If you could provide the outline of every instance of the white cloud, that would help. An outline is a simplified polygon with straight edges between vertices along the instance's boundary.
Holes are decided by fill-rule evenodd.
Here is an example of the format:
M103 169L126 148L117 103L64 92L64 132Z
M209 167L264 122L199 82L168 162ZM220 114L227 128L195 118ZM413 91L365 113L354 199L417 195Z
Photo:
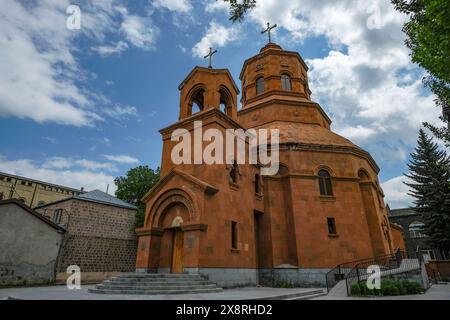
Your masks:
M62 157L52 157L45 160L41 167L48 169L67 169L76 167L85 169L90 171L105 170L109 171L114 172L118 171L116 167L111 163L106 163L108 162L103 163L85 159L74 159Z
M89 72L80 68L75 54L80 53L77 40L81 36L94 43L93 47L101 54L110 54L124 50L131 45L146 50L154 48L157 29L152 26L149 19L131 14L117 6L118 1L83 1L79 4L82 9L81 22L81 30L70 30L66 28L66 9L71 3L67 0L46 0L35 2L8 1L8 5L3 6L0 12L0 46L2 54L0 61L0 117L17 117L23 119L30 119L39 123L54 122L59 124L79 126L92 126L95 122L105 120L102 116L103 111L98 109L98 105L102 105L103 109L115 105L99 93L91 91L85 82L89 77ZM115 47L102 44L108 34L123 35L124 39L118 41Z
M0 157L0 171L12 174L23 176L34 179L79 189L82 187L87 190L99 189L105 191L108 184L110 192L114 193L116 189L114 182L114 177L108 174L101 172L93 172L92 170L76 169L69 170L65 168L48 168L37 164L32 160L27 159L9 160L1 156Z
M107 160L125 164L135 164L139 163L139 160L130 156L126 155L104 155L104 156Z
M338 130L336 130L337 133L349 139L354 139L358 140L361 139L365 139L375 133L375 130L368 128L360 126L362 125L358 125L355 127L347 126Z
M192 9L192 7L189 1L187 0L155 0L151 2L153 6L159 8L165 8L171 11L180 12L186 13Z
M381 184L381 186L385 194L385 200L389 205L391 209L397 208L401 208L408 207L413 205L413 198L407 194L410 188L403 183L410 181L407 177L403 176L399 176L391 179Z
M159 35L159 30L151 21L148 17L144 18L136 15L128 14L124 14L124 19L121 25L121 29L125 36L127 40L135 46L141 49L147 50L151 50L155 49L155 44L158 33Z
M238 40L239 33L237 27L233 26L228 28L219 24L215 21L211 21L209 25L206 33L202 38L192 49L193 55L202 58L209 52L209 48L212 47L216 48L225 46L227 43L232 42Z
M284 46L292 47L308 38L321 36L327 40L331 50L323 57L306 59L310 69L308 75L313 98L321 104L333 120L333 129L360 144L374 155L375 159L382 162L389 161L392 153L385 150L393 150L398 156L407 154L416 141L418 129L423 121L436 122L439 114L439 109L434 107L433 96L425 94L421 80L423 74L410 60L409 51L404 44L405 36L401 28L408 17L397 12L389 0L371 0L370 2L361 0L341 0L337 1L315 0L266 0L257 2L257 6L248 14L248 21L264 26L267 21L279 24L275 32L284 37L275 35L274 39ZM370 24L376 22L375 28ZM287 31L288 36L283 35Z
M126 117L135 116L139 115L138 114L137 108L132 106L122 106L116 105L114 106L103 110L103 112L112 118L117 119L122 119Z
M119 41L115 44L111 45L104 45L93 47L93 50L99 53L100 55L105 56L116 54L119 54L128 48L128 44L123 41Z
M215 0L211 0L205 4L205 11L209 13L212 13L218 11L224 11L228 12L230 8L229 5L229 3L225 2L222 0L219 1Z

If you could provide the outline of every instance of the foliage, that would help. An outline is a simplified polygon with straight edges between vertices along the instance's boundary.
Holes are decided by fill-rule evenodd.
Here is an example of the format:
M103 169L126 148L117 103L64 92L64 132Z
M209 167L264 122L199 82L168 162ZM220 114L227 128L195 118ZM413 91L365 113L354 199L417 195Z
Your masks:
M404 25L403 30L408 38L405 41L406 46L411 49L411 53L412 61L428 71L428 75L423 79L425 85L438 97L435 101L437 106L441 108L446 106L450 106L450 70L449 66L450 48L450 1L446 0L391 0L394 5L395 9L410 16L410 20ZM426 122L425 126L432 131L435 136L445 141L447 146L450 147L450 135L448 130L444 127L438 128ZM442 116L440 120L445 120Z
M381 296L379 295L388 296L402 295L419 294L423 292L423 291L420 283L415 281L401 280L386 279L381 281L381 289L378 290L376 289L369 290L365 282L356 283L351 286L351 296Z
M361 296L361 292L359 283L358 283L351 285L351 295L354 296Z
M242 1L234 0L222 0L230 4L230 15L229 19L233 22L242 22L246 13L250 10L256 6L256 0L240 0Z
M145 214L145 205L139 200L159 181L160 171L159 166L155 171L147 166L139 166L129 170L124 177L119 177L115 178L114 182L117 187L116 194L115 192L116 197L138 207L138 210L136 216L136 227L142 227L144 222Z
M446 252L450 249L450 158L446 155L445 151L440 149L432 139L428 137L422 128L419 132L418 145L411 155L411 159L408 165L409 171L405 176L411 179L412 183L404 183L411 188L408 194L415 198L415 208L422 216L425 225L424 229L424 233L429 235L429 244Z
M294 285L291 283L287 281L283 280L277 280L279 281L274 281L273 286L273 287L278 288L294 288Z

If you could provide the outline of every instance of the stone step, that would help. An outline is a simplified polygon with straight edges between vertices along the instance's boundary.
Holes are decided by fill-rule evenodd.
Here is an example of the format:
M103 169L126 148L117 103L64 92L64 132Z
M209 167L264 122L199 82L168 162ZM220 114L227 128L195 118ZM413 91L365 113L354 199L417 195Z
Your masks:
M98 293L125 294L168 294L191 293L200 293L219 292L223 289L218 288L216 284L207 280L198 274L125 274L104 281L100 284L96 285L94 289L89 289L89 292Z
M135 278L146 277L150 278L155 277L170 277L174 278L179 277L201 277L201 275L196 273L125 273L120 275L120 277L133 277Z
M322 289L311 289L311 290L300 292L292 293L282 294L275 296L271 296L260 298L255 299L258 300L301 300L302 297L309 297L310 300L312 298L309 296L315 296L313 297L319 296L326 295L325 291Z
M147 290L149 289L141 290L134 289L134 290L110 289L100 289L92 288L87 290L92 293L109 294L118 294L131 295L129 294L138 295L148 295L171 294L179 294L202 293L213 293L220 292L223 290L220 288L194 289L167 290Z
M198 285L199 284L191 285L165 285L153 286L155 285L147 286L124 285L120 285L100 284L95 286L96 289L112 289L135 290L182 290L186 289L190 290L199 289L216 288L218 287L214 284Z
M178 281L174 280L160 281L141 281L119 280L106 280L102 282L102 284L115 285L130 285L143 286L147 286L156 285L154 286L163 285L193 285L214 284L213 282L205 280L191 281L193 280Z
M207 279L201 278L144 278L140 279L126 278L112 278L108 281L115 282L133 282L137 283L146 282L176 282L193 281L197 282L198 281L208 281Z
M320 297L328 295L324 292L320 293L314 294L303 296L293 297L285 299L282 300L309 300Z

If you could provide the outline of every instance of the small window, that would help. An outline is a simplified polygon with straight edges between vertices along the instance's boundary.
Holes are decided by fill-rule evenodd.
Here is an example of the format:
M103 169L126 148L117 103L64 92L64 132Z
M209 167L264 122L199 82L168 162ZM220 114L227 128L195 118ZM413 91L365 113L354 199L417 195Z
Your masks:
M7 183L8 182L11 182L11 178L7 177L9 178L6 178Z
M426 238L427 236L424 232L424 230L425 224L421 222L417 221L413 221L409 226L409 230L410 238Z
M331 235L335 235L337 234L335 220L334 218L327 218L328 232Z
M41 206L45 205L45 202L41 200L41 201L38 202L37 206Z
M235 183L237 183L238 165L236 160L234 160L229 173L230 178L230 182Z
M332 196L333 194L332 188L331 177L327 170L320 170L318 173L320 195L327 196Z
M57 223L57 224L61 222L62 214L63 210L61 209L56 209L54 212L53 218L53 222Z
M260 194L261 192L260 178L259 174L255 174L255 193Z
M21 184L22 185L26 185L26 181L23 181L22 179Z
M289 75L287 74L282 74L281 77L282 89L285 90L291 91L291 80Z
M28 186L32 186L32 183L30 182L28 182Z
M18 199L23 203L26 203L26 199L22 197L23 198Z
M231 248L234 249L238 249L238 243L237 226L237 222L233 221L231 221Z
M4 193L2 192L0 192L0 200L3 200L4 196Z
M265 89L265 81L263 77L259 77L256 81L256 94L258 94L262 93Z

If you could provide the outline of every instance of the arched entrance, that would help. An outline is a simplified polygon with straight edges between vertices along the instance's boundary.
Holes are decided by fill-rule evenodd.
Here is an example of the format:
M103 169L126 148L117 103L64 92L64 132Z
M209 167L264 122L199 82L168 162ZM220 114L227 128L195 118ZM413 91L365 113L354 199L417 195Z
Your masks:
M181 202L175 202L168 206L163 212L161 217L162 219L161 224L164 229L164 233L162 239L162 247L163 249L161 253L163 260L166 260L171 273L182 273L184 270L184 233L181 228L184 221L189 219L189 213L187 207ZM164 248L171 248L165 252Z

